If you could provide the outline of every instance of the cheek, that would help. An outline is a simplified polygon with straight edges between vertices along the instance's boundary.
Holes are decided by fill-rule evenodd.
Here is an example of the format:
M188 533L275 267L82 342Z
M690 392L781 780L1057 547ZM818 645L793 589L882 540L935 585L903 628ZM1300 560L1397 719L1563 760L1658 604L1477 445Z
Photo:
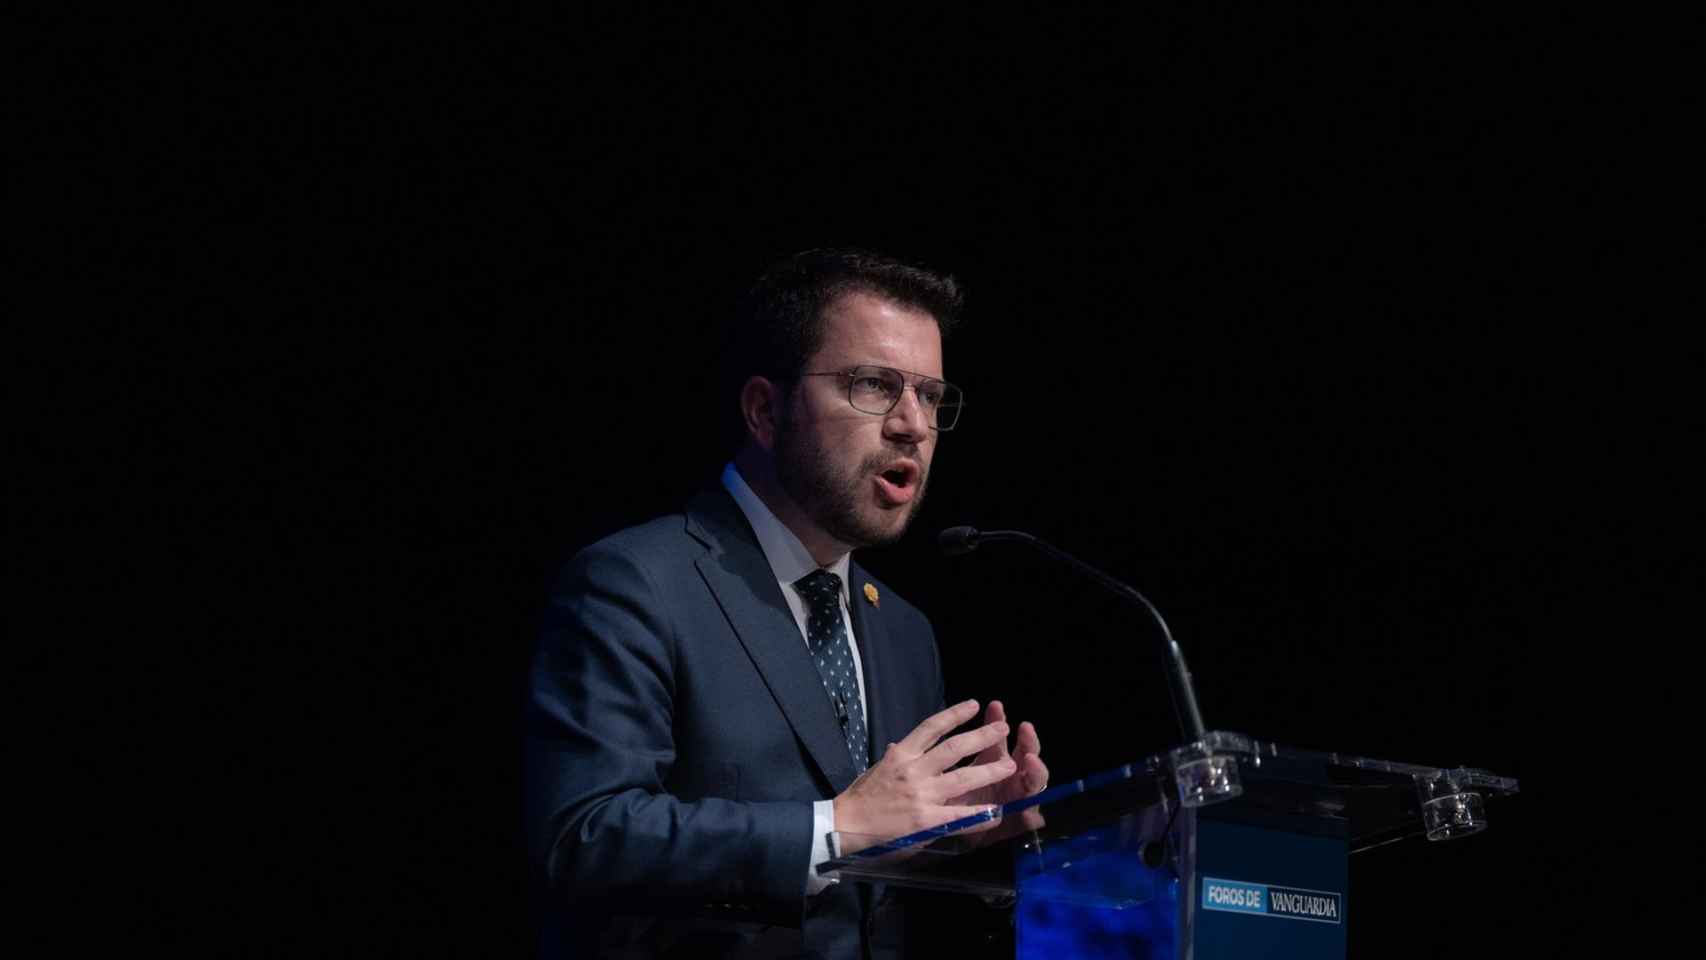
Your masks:
M874 445L883 443L880 423L876 424L861 420L842 420L829 424L824 433L825 443L835 449L848 452L862 451Z

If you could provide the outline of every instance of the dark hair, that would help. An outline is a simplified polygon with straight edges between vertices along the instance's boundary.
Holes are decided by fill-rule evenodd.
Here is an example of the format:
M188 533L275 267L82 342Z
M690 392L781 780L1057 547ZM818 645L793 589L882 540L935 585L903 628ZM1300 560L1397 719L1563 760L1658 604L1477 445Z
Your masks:
M878 253L856 248L805 250L769 267L750 289L742 303L734 330L725 345L725 379L735 393L750 375L762 375L788 388L824 340L824 309L849 293L867 293L932 315L944 337L957 321L964 297L955 279Z

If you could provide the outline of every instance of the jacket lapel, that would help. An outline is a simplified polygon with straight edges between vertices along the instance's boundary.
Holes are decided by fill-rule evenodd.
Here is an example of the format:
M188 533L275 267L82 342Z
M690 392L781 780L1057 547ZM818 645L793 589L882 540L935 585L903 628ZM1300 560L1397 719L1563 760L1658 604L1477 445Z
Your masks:
M910 730L898 730L887 708L892 697L884 697L884 692L898 689L893 682L885 682L886 651L890 646L880 609L869 601L865 592L871 578L856 562L849 566L849 608L853 622L852 629L858 648L865 682L864 691L868 732L871 740L869 756L873 765L879 761L889 742L906 734Z
M724 490L718 489L697 496L688 506L688 531L712 549L694 563L795 734L837 795L854 781L854 768L842 732L798 627L756 539L739 508Z

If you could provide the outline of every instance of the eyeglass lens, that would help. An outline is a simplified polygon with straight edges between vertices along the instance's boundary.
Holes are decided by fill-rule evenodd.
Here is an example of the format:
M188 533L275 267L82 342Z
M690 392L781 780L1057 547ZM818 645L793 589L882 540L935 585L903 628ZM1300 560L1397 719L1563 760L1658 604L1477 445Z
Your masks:
M851 405L862 412L880 415L886 414L896 406L906 387L904 375L894 369L872 366L860 366L850 373L849 397ZM922 380L914 387L920 406L937 430L950 430L957 421L962 404L962 396L959 388L939 380Z

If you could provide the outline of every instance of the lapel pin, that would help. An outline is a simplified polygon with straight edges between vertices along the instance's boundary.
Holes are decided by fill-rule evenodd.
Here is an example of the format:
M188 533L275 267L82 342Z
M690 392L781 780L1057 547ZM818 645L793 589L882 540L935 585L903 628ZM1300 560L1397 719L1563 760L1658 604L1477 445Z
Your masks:
M880 600L879 593L873 584L867 582L863 587L864 596L871 605L880 609Z

